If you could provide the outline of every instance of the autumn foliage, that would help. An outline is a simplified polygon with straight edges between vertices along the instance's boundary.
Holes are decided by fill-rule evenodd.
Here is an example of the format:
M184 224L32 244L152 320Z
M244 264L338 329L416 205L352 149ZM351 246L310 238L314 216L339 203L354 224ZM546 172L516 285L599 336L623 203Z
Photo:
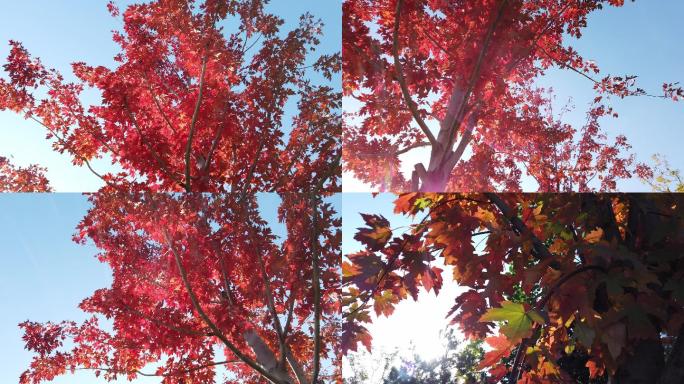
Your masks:
M569 365L579 363L579 373L591 378L609 377L621 383L680 383L684 378L684 258L681 251L684 244L684 200L677 194L411 194L399 195L395 202L395 213L416 217L409 230L393 230L386 218L375 215L364 215L366 227L360 229L354 238L364 244L363 251L345 256L343 264L343 328L342 347L345 352L356 350L360 343L370 350L372 339L364 325L372 321L371 312L379 316L391 316L396 304L410 297L416 300L420 289L439 294L444 279L452 279L467 290L458 296L447 318L470 338L485 339L490 347L479 367L487 371L491 382L545 383L574 382ZM454 273L445 276L445 265Z
M8 158L0 156L0 192L50 192L51 188L45 174L46 169L36 165L31 165L27 167L19 167L12 164Z
M30 367L21 377L20 383L41 383L75 370L90 370L108 380L119 378L131 380L141 376L160 376L163 383L334 383L339 376L339 298L340 220L330 204L308 195L283 194L277 217L286 225L286 238L277 238L260 215L255 195L228 195L120 193L109 189L91 196L92 207L79 226L74 240L82 243L91 242L99 249L98 259L111 267L113 274L112 286L98 290L80 304L82 310L93 315L81 325L70 321L41 323L26 321L22 325L26 347L35 354Z
M329 80L340 70L340 53L313 55L322 33L322 23L309 13L302 16L297 27L289 31L280 31L284 20L265 11L265 1L244 0L170 1L160 0L128 6L122 13L111 3L107 6L114 17L123 17L123 30L114 32L113 39L122 49L115 57L116 67L110 68L77 62L72 65L77 81L69 82L58 72L45 66L40 59L32 57L19 41L10 41L11 50L4 68L8 78L0 80L0 110L11 110L44 126L55 150L70 155L77 166L86 166L106 183L114 185L123 181L143 181L153 190L218 192L248 189L252 191L304 191L311 185L323 184L328 191L339 190L341 127L341 95ZM104 173L91 167L90 160L106 156L125 171L119 174ZM81 100L85 90L95 90L101 97L99 103L88 105ZM289 123L285 106L296 102L296 111ZM225 23L235 23L239 26L224 31ZM311 81L316 72L323 81Z
M530 177L543 192L615 190L617 180L634 176L647 177L650 171L645 165L637 163L624 136L610 137L600 127L600 119L618 116L610 107L610 99L646 95L677 100L684 96L684 91L675 83L664 83L661 91L651 94L638 87L635 76L602 75L595 63L580 56L568 43L569 38L580 38L589 15L607 6L622 6L625 1L505 0L438 1L434 0L345 0L343 8L343 94L350 101L344 129L344 169L376 189L388 191L519 191L523 177ZM595 89L596 97L587 112L587 122L582 126L572 126L559 120L550 107L552 97L534 82L552 67L575 71L579 79ZM404 164L405 154L427 147L430 153L428 162ZM401 169L407 166L411 169L407 178Z

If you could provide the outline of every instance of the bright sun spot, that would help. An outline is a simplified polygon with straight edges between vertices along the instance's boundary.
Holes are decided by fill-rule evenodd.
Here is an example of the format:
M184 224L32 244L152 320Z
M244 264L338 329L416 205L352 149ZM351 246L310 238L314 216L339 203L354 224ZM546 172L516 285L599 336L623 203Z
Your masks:
M445 317L455 302L455 298L464 290L451 280L451 272L448 268L444 273L444 285L438 297L432 292L428 293L421 288L418 300L408 299L398 304L393 314L388 317L381 316L374 319L373 323L367 327L373 337L373 351L385 351L389 352L397 350L400 356L408 358L412 357L411 346L422 359L428 360L436 358L443 354L443 341L439 331L446 329L449 321Z

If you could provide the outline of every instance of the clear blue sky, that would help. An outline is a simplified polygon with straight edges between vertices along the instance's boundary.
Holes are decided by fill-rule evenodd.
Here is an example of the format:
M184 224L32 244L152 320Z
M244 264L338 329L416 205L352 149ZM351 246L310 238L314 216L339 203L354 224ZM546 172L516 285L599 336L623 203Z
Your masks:
M681 17L684 13L684 0L664 0L658 1L638 0L634 3L629 1L619 8L607 6L602 10L592 14L581 38L572 44L579 53L587 59L595 60L601 69L601 75L639 75L638 85L653 94L662 94L662 82L684 82L684 51L682 43ZM675 168L684 169L684 152L680 149L684 139L684 101L677 102L647 97L633 97L621 100L614 97L612 105L619 114L619 119L603 119L603 125L610 134L623 133L628 137L639 160L648 161L654 153L664 154ZM567 115L568 121L578 124L584 123L588 104L595 96L591 82L568 70L553 70L538 84L554 88L559 106L572 97L577 110ZM637 180L631 180L619 184L620 191L640 191L649 189Z
M92 245L78 245L71 240L75 228L90 206L85 196L78 194L0 194L0 241L3 245L0 255L0 301L3 305L0 317L0 383L16 383L20 374L27 368L32 356L25 348L17 324L28 319L38 321L84 320L87 316L77 308L78 304L97 289L109 286L111 282L111 273L108 266L97 261L94 255L99 251ZM260 212L277 236L285 236L285 226L277 222L277 210L280 200L276 194L258 194ZM57 384L80 384L105 383L103 379L96 380L92 373L81 372L76 375L62 376L53 382ZM339 212L341 203L340 194L328 199ZM159 378L141 378L134 383L160 383Z
M120 51L111 38L111 31L121 27L120 19L113 19L106 10L107 0L72 0L68 1L32 0L28 1L4 1L0 15L0 59L3 64L9 50L7 41L11 39L21 41L32 54L41 58L46 66L56 68L64 74L67 80L72 79L70 63L80 61L93 65L114 66L113 56ZM24 165L37 163L48 167L48 177L56 191L72 192L95 191L102 182L85 168L77 168L71 165L69 157L53 152L50 145L44 138L45 130L35 123L26 121L13 112L0 112L0 155L13 156L15 164ZM307 11L322 19L325 25L318 53L330 53L339 52L341 48L341 0L300 0L294 1L272 0L267 9L287 21L281 30L286 32L298 24L299 16ZM94 161L95 170L114 170L108 160ZM296 105L294 101L288 104L286 119L294 113ZM122 10L128 4L140 2L128 0L115 0ZM88 102L97 102L96 94L91 93ZM339 87L341 79L338 75L334 82Z

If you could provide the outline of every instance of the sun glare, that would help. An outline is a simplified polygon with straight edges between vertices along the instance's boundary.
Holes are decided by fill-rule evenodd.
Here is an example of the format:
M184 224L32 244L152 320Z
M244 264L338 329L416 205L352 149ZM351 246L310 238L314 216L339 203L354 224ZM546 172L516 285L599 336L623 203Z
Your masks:
M390 352L396 350L399 356L409 358L413 355L412 348L423 360L430 360L438 357L444 353L443 342L440 332L449 324L445 316L454 304L454 300L463 290L449 278L451 273L447 270L444 274L445 278L443 287L438 297L432 292L420 291L418 302L409 299L397 305L394 313L389 317L382 316L375 319L369 327L370 332L373 337L373 350Z

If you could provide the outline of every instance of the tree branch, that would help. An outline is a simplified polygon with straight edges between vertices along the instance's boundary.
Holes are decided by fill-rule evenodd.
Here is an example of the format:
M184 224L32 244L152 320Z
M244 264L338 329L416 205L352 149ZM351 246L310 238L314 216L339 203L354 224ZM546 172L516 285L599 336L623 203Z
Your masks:
M190 158L192 149L192 143L195 131L196 123L198 118L200 107L202 100L206 69L208 57L206 53L202 61L202 67L200 76L198 97L196 103L193 114L187 141L185 156L185 186L186 192L190 192L191 190Z
M153 156L158 163L164 173L169 177L177 184L182 188L184 187L183 184L169 168L167 163L151 146L149 142L143 133L128 103L127 96L124 99L124 106L135 129L142 143Z
M92 173L111 187L119 190L119 187L106 179L100 174L93 169L89 161L83 156L73 151L68 144L65 139L58 135L56 131L50 127L46 125L43 121L31 115L30 119L38 123L47 129L53 137L54 136L64 147L64 148L69 150L72 155L80 160L84 163L91 173Z
M403 4L403 0L398 0L397 3L394 23L393 38L393 45L392 49L394 61L394 66L397 78L405 101L414 119L418 124L432 146L439 147L439 144L425 122L420 115L416 105L411 98L410 92L405 79L400 61L399 52L399 30L401 9Z
M289 302L288 307L288 311L285 325L284 330L284 336L287 337L291 326L291 324L293 317L294 307L296 300L294 296L291 291L291 296L288 300Z
M168 126L172 131L172 132L177 133L177 129L172 125L166 114L163 110L160 104L156 95L153 90L146 72L144 70L142 73L151 96L158 111Z
M254 158L251 164L246 177L242 190L240 194L239 201L243 200L246 194L251 183L252 178L256 167L257 161L265 144L265 137L262 136Z
M271 314L273 326L278 336L281 359L283 359L286 354L286 348L283 329L276 310L270 283L261 251L254 241L253 228L250 228L250 239L257 255L262 279L264 286L264 293L268 309Z
M216 149L221 138L222 133L224 129L224 124L221 124L218 129L217 129L211 145L206 157L204 166L202 167L201 172L203 174L209 171L209 169L213 155L213 154Z
M198 331L191 329L179 327L167 323L147 315L140 311L126 305L124 305L124 310L128 311L153 323L162 327L167 328L176 332L192 336L213 336L214 334L210 332L204 332Z
M170 248L174 256L176 264L185 288L189 296L193 306L201 318L212 330L215 334L233 354L268 380L275 384L285 384L266 370L259 364L244 354L232 343L228 339L208 316L201 306L197 297L189 281L181 260L180 255L174 246L167 230L163 228L163 234L168 247Z
M484 39L482 48L479 54L465 93L459 107L458 111L455 116L453 123L449 130L448 140L446 148L450 150L454 143L456 131L458 130L466 110L466 104L472 93L480 73L486 52L491 42L491 39L498 23L503 15L503 11L508 0L502 0L494 20L488 29Z
M180 370L172 372L157 374L146 373L136 369L135 373L142 376L151 377L171 377L185 374L193 372L199 370L211 367L220 365L224 365L234 363L241 363L237 360L228 360L224 361L212 362L184 370ZM81 368L76 368L76 370L87 370L104 371L122 375L131 373L125 371L104 367L83 367Z
M537 257L542 260L549 259L553 257L547 247L534 234L508 205L504 200L495 193L485 193L484 195L499 209L504 216L511 224L516 232L522 237L531 239L533 243L533 247Z
M551 56L549 52L540 45L536 44L536 45L542 52L546 56L551 60L557 64L561 69L568 69L578 74L594 83L595 85L599 85L602 83L598 80L597 80L586 73L574 67ZM666 95L656 95L648 93L645 91L639 92L639 90L634 91L628 91L624 96L644 96L648 97L666 99L670 97ZM609 93L613 92L607 91Z
M420 142L418 143L412 144L404 148L399 149L393 154L397 155L400 155L408 152L414 149L432 145L428 142Z
M447 159L446 165L448 169L452 169L461 158L472 138L472 134L475 128L476 124L475 117L477 111L473 111L467 124L466 131L464 132L458 145L454 152L451 152Z
M320 361L321 339L320 332L321 312L321 308L320 275L318 255L318 239L319 235L317 230L318 202L318 196L313 195L312 198L312 232L311 253L312 251L313 281L314 309L314 348L313 365L312 384L318 384L318 377L320 369Z

